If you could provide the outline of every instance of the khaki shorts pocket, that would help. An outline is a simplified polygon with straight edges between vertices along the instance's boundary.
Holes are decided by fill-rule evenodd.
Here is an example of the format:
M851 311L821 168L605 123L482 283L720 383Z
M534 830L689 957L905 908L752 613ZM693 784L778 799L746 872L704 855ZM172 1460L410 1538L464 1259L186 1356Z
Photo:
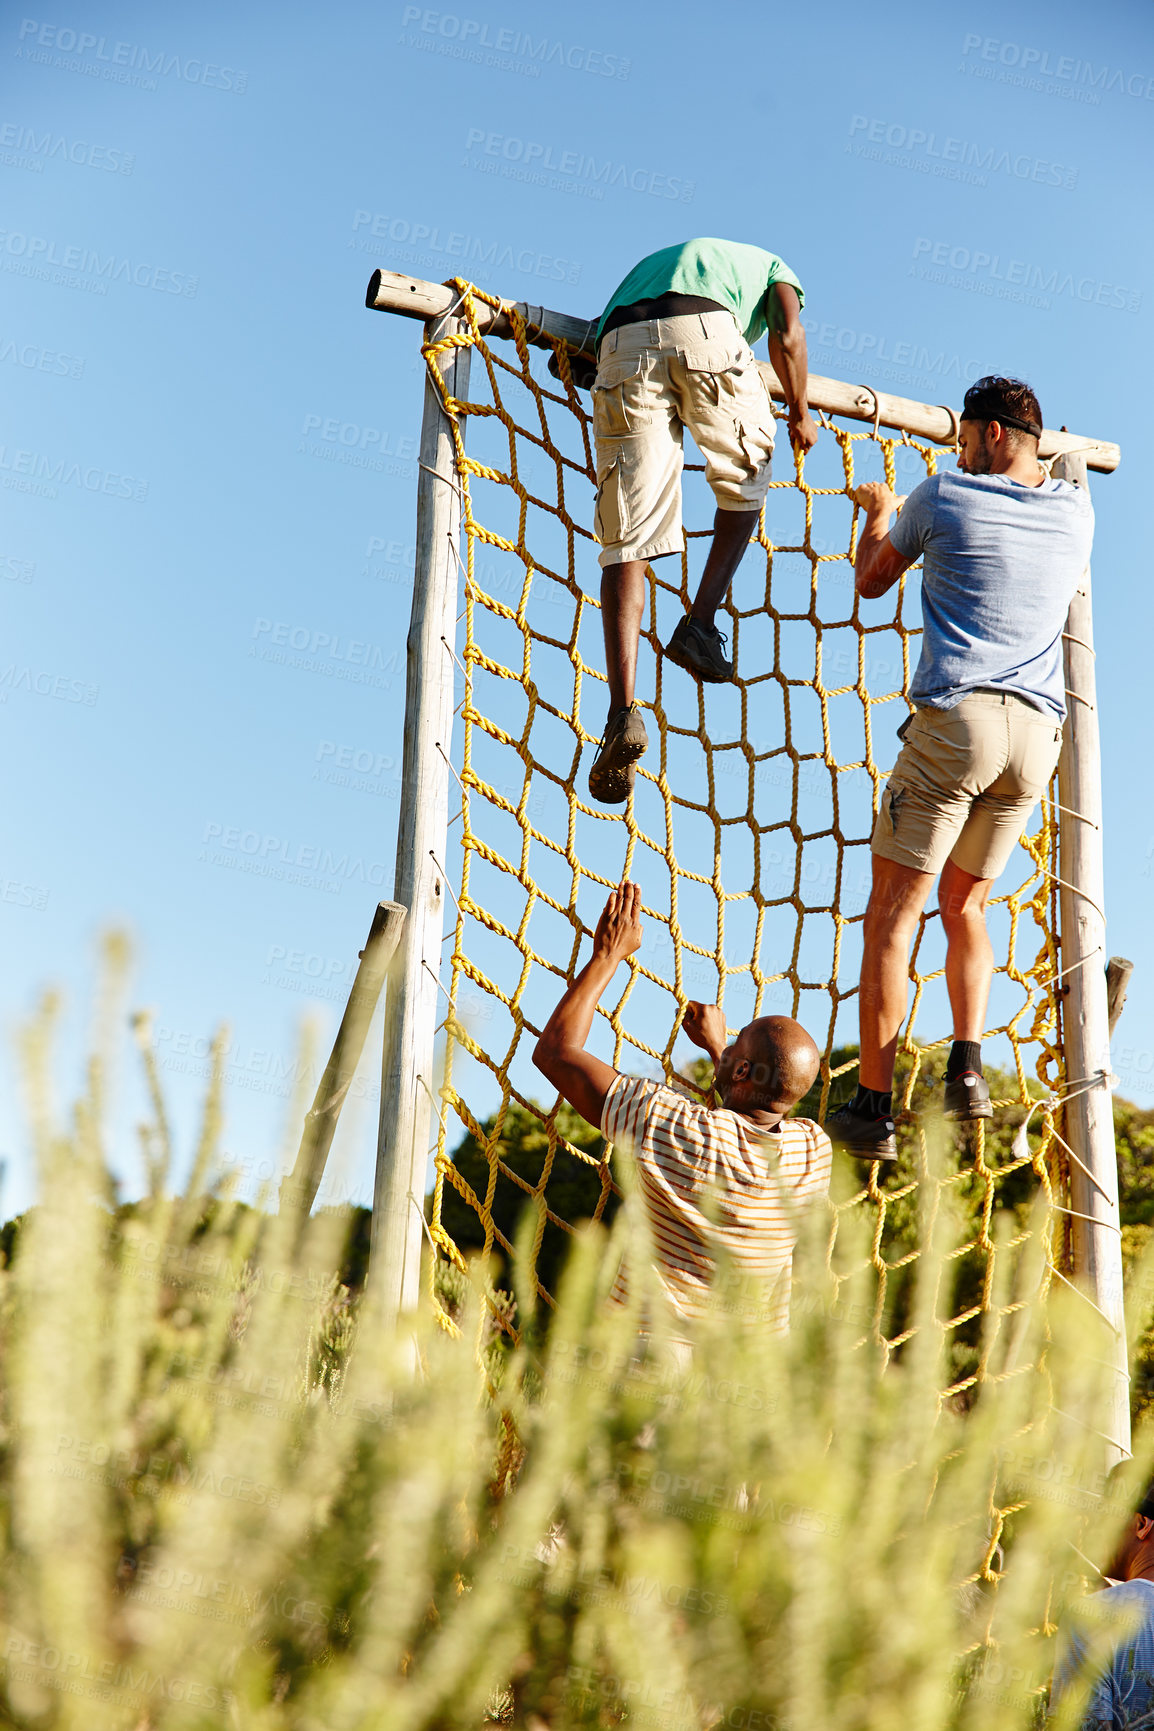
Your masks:
M756 405L754 418L760 419L763 398L764 414L772 427L772 413L752 353L744 343L719 342L683 351L681 357L687 375L686 384L690 399L698 404L699 412L719 408L739 422L750 417L751 405Z
M742 442L748 465L748 486L756 485L767 493L772 482L772 463L773 449L772 445L766 446L743 435ZM750 508L760 509L760 501L756 505L751 499Z
M621 461L619 456L610 463L598 480L595 498L593 526L595 536L601 547L611 547L623 543L628 537L628 514L626 506Z
M731 395L739 402L747 406L754 401L760 406L762 399L768 400L754 358L751 354L736 360L724 369L719 369L717 374L721 390Z
M732 397L732 411L740 444L755 474L761 472L773 454L776 425L770 398L751 353L746 364L738 364L719 376L718 383L723 400Z
M895 770L902 780L944 799L963 795L973 799L998 775L1006 759L1005 725L1000 719L996 731L979 725L958 706L945 710L921 704L910 719Z
M599 366L593 385L593 425L595 438L606 439L622 438L634 431L644 418L641 400L644 357L640 355L618 357L611 355Z
M611 354L599 363L594 382L594 389L604 389L611 388L640 373L645 357L639 353L622 356Z
M753 357L742 343L730 341L718 341L694 346L680 351L681 359L686 371L696 373L724 374L735 368L744 368Z
M895 785L892 781L887 783L882 793L876 825L876 834L888 841L897 840L897 828L900 818L901 807L906 791L901 785Z
M739 445L745 456L750 478L759 477L767 484L772 477L771 463L774 449L772 432L764 426L739 417L735 422Z
M1062 728L1044 717L1037 720L1029 718L1021 729L1020 739L1015 740L1015 748L1009 771L1019 786L1021 797L1039 797L1049 784L1060 756L1062 737Z

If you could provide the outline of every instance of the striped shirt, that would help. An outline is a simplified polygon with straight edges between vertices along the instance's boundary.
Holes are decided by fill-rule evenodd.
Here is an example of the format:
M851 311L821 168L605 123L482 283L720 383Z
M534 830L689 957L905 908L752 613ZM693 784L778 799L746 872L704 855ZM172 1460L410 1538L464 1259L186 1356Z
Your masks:
M798 1209L804 1202L827 1194L832 1162L831 1141L817 1124L801 1118L784 1119L773 1131L758 1130L746 1117L722 1108L711 1109L660 1083L618 1075L607 1094L600 1127L605 1137L632 1154L651 1229L659 1281L677 1317L690 1321L709 1310L719 1250L746 1288L740 1319L778 1334L788 1330L790 1275ZM622 1305L627 1295L627 1269L621 1267L610 1300ZM725 1302L715 1290L712 1303Z

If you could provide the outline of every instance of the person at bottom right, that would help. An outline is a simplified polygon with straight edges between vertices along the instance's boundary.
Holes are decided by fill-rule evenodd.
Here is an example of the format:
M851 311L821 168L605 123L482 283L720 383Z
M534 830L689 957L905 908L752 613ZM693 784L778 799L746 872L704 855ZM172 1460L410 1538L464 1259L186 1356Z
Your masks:
M1102 1576L1108 1584L1081 1603L1081 1622L1107 1624L1116 1617L1122 1625L1109 1653L1093 1666L1092 1690L1080 1724L1081 1731L1135 1731L1154 1722L1154 1484L1139 1487L1142 1500L1128 1504L1132 1511ZM1086 1663L1086 1630L1079 1632L1067 1626L1060 1632L1057 1662L1051 1688L1051 1713L1056 1712L1062 1698ZM1124 1492L1130 1475L1128 1462L1111 1474L1107 1492L1111 1500Z

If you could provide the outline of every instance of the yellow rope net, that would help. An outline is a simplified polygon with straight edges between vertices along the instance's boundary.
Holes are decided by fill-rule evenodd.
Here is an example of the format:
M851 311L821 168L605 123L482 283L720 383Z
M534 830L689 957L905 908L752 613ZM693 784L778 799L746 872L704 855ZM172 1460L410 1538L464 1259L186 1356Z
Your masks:
M594 469L589 415L558 343L561 383L550 380L518 314L510 313L515 340L487 342L477 331L477 305L497 301L458 280L463 331L423 350L453 427L463 513L458 719L452 761L460 796L445 864L456 905L444 1022L444 1076L430 1232L441 1253L460 1264L461 1252L444 1223L450 1189L475 1219L486 1248L509 1254L510 1236L493 1218L510 1196L537 1207L536 1250L548 1225L572 1226L552 1200L579 1161L599 1176L598 1215L615 1191L611 1156L577 1148L558 1131L559 1103L537 1104L546 1086L529 1059L537 1031L576 967L609 888L627 874L642 885L647 941L608 993L593 1034L618 1069L673 1078L680 1017L689 998L723 1003L731 1029L771 1010L798 1016L824 1050L820 1117L839 1074L856 1066L830 1056L856 1039L856 989L873 817L895 753L917 649L919 583L905 581L882 603L857 604L851 568L858 523L853 486L877 477L904 494L952 449L827 418L816 450L799 463L782 429L766 508L726 603L737 677L732 687L700 686L660 654L696 583L712 518L712 496L687 464L685 509L688 555L651 566L637 685L651 739L628 807L603 808L590 801L585 777L607 713L596 544L591 533ZM1015 1080L994 1121L1042 1099L1015 1145L975 1128L952 1171L931 1180L925 1154L884 1174L864 1164L835 1209L870 1211L878 1339L901 1342L886 1289L918 1253L910 1234L919 1183L960 1186L977 1226L964 1250L975 1272L946 1328L971 1326L994 1301L994 1211L1052 1186L1057 1152L1052 1097L1065 1080L1060 1039L1054 805L1048 800L1002 880L1015 886L991 902L991 930L998 950L988 1056ZM911 955L911 1005L899 1050L908 1059L897 1107L911 1113L926 1055L949 1044L940 920L928 911ZM510 1114L539 1130L540 1175L529 1181L505 1157ZM448 349L465 344L473 351L468 402L449 395L441 368ZM472 1183L452 1159L464 1131L484 1154L484 1178ZM982 1374L974 1352L959 1358L958 1391Z

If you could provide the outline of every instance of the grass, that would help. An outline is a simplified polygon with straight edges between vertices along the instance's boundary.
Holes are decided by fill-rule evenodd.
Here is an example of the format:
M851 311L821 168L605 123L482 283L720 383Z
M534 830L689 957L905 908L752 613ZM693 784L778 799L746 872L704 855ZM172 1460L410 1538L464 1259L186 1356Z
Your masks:
M968 1407L943 1401L959 1224L945 1204L919 1222L906 1343L887 1371L873 1341L869 1246L844 1230L835 1275L826 1268L825 1223L815 1216L796 1253L794 1328L780 1341L734 1325L732 1282L686 1367L657 1335L646 1353L637 1348L639 1306L651 1304L644 1240L632 1209L577 1235L546 1332L524 1266L516 1269L518 1341L494 1330L486 1303L487 1270L453 1276L457 1337L424 1312L398 1331L342 1279L350 1217L330 1210L308 1221L233 1200L216 1184L221 1105L211 1090L187 1192L172 1194L163 1101L153 1072L153 1120L144 1133L150 1192L128 1209L113 1204L102 1108L113 1054L94 1057L85 1093L63 1121L52 1106L49 1020L39 1022L24 1047L40 1198L21 1223L0 1295L5 1549L0 1586L5 1645L0 1722L30 1730L474 1731L495 1721L537 1731L583 1726L802 1731L997 1731L1040 1723L1057 1625L1085 1585L1082 1557L1120 1516L1101 1504L1102 1345L1092 1311L1061 1289L1042 1302L1041 1230L1002 1229L995 1300L979 1345L986 1378ZM620 1254L631 1256L632 1310L611 1312L604 1301ZM1073 1697L1058 1724L1077 1723Z

